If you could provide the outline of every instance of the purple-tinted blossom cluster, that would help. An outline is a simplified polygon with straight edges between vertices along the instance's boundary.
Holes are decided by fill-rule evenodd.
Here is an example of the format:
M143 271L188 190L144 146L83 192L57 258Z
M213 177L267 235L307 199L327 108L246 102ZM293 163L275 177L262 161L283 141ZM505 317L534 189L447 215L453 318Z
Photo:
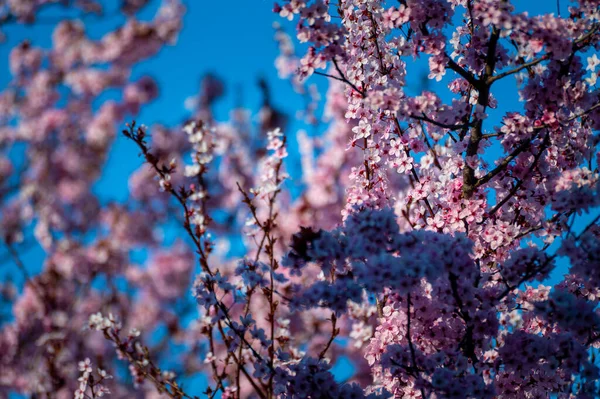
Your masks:
M339 291L347 293L347 300L354 295L355 288L349 285L348 277L352 277L357 285L366 289L372 293L381 293L388 287L404 295L419 286L422 278L433 281L448 273L462 284L467 284L476 278L477 271L474 263L470 256L471 244L462 236L452 237L428 231L417 231L401 235L394 212L388 210L366 210L351 214L346 220L343 227L333 232L316 232L306 229L294 238L291 252L287 254L282 265L291 269L291 273L297 273L309 262L320 265L326 279L335 275L336 279L330 284L323 281L316 283L304 293L312 304L318 303L318 296L327 294L327 286L335 298L340 297L332 293ZM323 301L332 305L331 299Z
M579 276L593 287L600 287L600 271L598 267L600 263L600 228L596 225L586 231L577 240L572 237L567 237L563 242L559 253L568 257L571 263L570 273Z
M567 290L558 288L553 290L546 301L536 303L536 307L535 311L542 315L549 323L556 323L560 330L570 332L574 337L583 342L591 343L600 338L600 316L596 309L596 301L590 301L583 298L579 298L575 295Z
M548 272L554 269L554 257L551 256L535 247L529 247L512 252L510 258L502 264L501 275L508 285L512 287L516 287L526 281L536 280L541 281L548 277Z
M331 366L322 360L306 357L296 364L290 366L287 370L277 369L274 373L275 389L281 398L291 399L295 399L315 397L325 397L337 399L377 399L384 398L388 396L385 392L377 393L365 394L362 388L355 384L338 384L330 371Z

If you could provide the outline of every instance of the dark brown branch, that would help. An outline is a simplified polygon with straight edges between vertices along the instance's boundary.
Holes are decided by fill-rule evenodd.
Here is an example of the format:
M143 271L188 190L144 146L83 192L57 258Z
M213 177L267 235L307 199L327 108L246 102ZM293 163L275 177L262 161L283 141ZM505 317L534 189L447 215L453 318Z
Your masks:
M488 106L490 85L487 82L488 78L493 75L495 69L497 44L500 36L500 31L495 27L493 27L488 45L488 50L485 67L479 80L484 83L479 86L478 105L484 108ZM478 120L475 125L471 130L471 134L466 151L466 156L471 157L476 156L479 148L479 144L482 139L483 120ZM463 170L463 185L462 189L464 198L470 198L473 194L476 188L477 179L475 176L475 171L467 162Z
M539 58L523 64L513 69L499 74L495 76L491 76L487 79L486 83L490 85L499 80L505 77L519 72L524 69L529 68L538 64L543 61L550 59L550 54L546 54ZM590 44L585 42L592 37L598 30L600 26L599 24L595 24L590 30L590 31L581 37L573 42L573 53L578 51L586 47Z
M412 369L418 371L416 360L416 355L414 346L411 335L411 297L409 292L407 295L407 339L409 347L411 353L411 357ZM426 398L425 392L424 392L423 388L420 388L421 396L422 398Z
M508 200L512 198L524 183L529 176L533 171L539 160L544 151L547 149L550 144L549 135L546 135L543 143L538 153L535 157L531 165L523 177L520 179L518 181L506 196L499 202L487 213L486 218L488 218L495 214Z
M463 68L459 65L446 54L447 60L447 67L452 70L456 72L460 75L471 84L474 88L478 89L481 83L474 75Z
M332 62L338 73L340 74L342 81L346 82L349 85L364 98L366 97L366 93L363 91L359 89L351 82L347 79L335 59L333 59Z
M424 198L423 200L432 218L434 218L435 214L432 207L427 198ZM400 138L402 135L402 131L398 118L394 118L394 121L398 130L397 134ZM420 179L414 167L411 168L411 173L413 177L417 183L420 183ZM405 148L405 152L408 158L409 156L410 158L410 150L406 149Z
M458 291L458 278L454 273L449 273L449 278L452 294L455 301L457 310L460 317L464 320L466 328L465 334L461 343L461 349L464 353L466 357L472 361L473 367L477 367L478 359L475 352L475 344L473 340L473 326L471 317L467 311L464 311L464 305Z
M525 63L513 69L496 75L489 78L486 83L489 85L491 85L498 80L499 80L510 75L515 74L519 72L524 69L534 66L545 60L549 59L549 55L547 54L537 59L526 63Z
M537 136L536 134L530 138L525 140L499 163L497 167L482 177L478 179L474 186L476 188L488 182L505 169L511 161L515 159L518 155L529 148L531 143ZM600 107L600 103L598 103L588 109L577 114L565 120L562 124L568 123L585 115ZM548 125L534 127L534 132L538 132L551 126Z
M454 131L460 130L470 126L469 124L447 124L436 121L428 117L424 114L421 115L423 116L413 115L411 113L410 117L414 119L432 124L436 126Z
M341 331L336 327L337 321L337 319L334 312L331 314L332 332L328 341L326 345L320 353L319 355L319 359L321 360L325 357L326 353L335 339L339 333Z

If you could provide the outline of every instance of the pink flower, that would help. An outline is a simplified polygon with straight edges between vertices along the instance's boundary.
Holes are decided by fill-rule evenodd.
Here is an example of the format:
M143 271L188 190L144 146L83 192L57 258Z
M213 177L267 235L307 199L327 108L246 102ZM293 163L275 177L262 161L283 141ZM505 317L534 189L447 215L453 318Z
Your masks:
M353 127L352 130L355 134L354 138L357 140L363 138L368 138L371 134L371 125L366 121L362 119L359 122L358 126Z
M398 173L408 173L412 170L413 166L413 159L412 157L408 157L405 153L401 153L399 157L395 159L394 164L393 162L394 167Z

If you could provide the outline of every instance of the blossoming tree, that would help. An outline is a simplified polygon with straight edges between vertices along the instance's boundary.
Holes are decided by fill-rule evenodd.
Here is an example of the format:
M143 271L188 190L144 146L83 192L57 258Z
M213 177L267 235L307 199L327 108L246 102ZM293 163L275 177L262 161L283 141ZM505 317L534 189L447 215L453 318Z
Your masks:
M4 307L11 309L0 325L0 391L38 398L156 397L187 398L594 398L599 396L600 292L599 164L600 92L596 85L600 39L600 0L559 3L557 13L534 16L517 12L508 0L292 0L276 2L274 10L282 22L274 33L281 53L275 62L279 71L306 100L305 123L322 125L321 137L297 134L299 153L287 149L295 133L287 130L286 117L271 104L268 86L261 82L264 102L256 124L243 109L234 109L229 121L216 120L212 103L223 94L223 83L213 75L204 77L193 116L179 127L145 126L132 122L141 107L158 95L153 79L130 80L131 68L176 40L185 8L175 0L165 1L151 22L135 18L147 1L126 0L120 10L128 16L124 24L95 41L86 35L84 23L67 19L56 26L50 50L25 41L10 52L11 83L0 95L0 236L15 275L21 274L22 286L3 285ZM141 166L129 179L129 199L124 203L103 202L91 188L102 173L117 131L137 146ZM35 23L36 13L51 1L0 1L3 23ZM287 188L286 158L301 157L303 192L293 196ZM41 272L35 275L19 254L28 245L40 245L46 253ZM432 90L409 90L414 62L427 62ZM343 357L352 363L353 375L345 382L335 378L331 368ZM315 79L329 80L322 116ZM98 13L100 5L90 0L64 5ZM496 90L501 85L520 101L502 104ZM107 88L119 91L120 99L97 103ZM173 229L179 240L168 244L158 229ZM201 374L209 378L206 386L189 377ZM243 248L244 256L233 256L227 248Z

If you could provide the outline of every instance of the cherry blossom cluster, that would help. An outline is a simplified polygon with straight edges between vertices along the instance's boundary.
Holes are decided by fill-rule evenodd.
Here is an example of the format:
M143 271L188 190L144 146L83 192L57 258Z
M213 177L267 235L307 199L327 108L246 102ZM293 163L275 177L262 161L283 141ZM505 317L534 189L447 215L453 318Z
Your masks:
M89 328L101 331L106 339L112 342L116 349L119 359L126 359L130 362L129 369L130 373L136 387L147 380L152 381L158 391L173 397L184 397L184 393L174 380L175 376L173 372L166 370L162 370L156 366L150 356L148 348L144 346L139 338L141 333L135 328L130 330L125 339L121 338L122 325L111 313L107 318L98 312L89 318ZM85 385L83 381L90 385L91 394L99 397L106 393L110 393L105 387L93 385L93 378L90 383L91 366L88 358L85 362L79 362L79 369L84 372L79 390L75 392L75 397L85 397ZM109 378L104 370L97 370L102 379Z
M75 399L82 399L88 397L95 398L110 394L110 390L101 384L102 381L113 377L105 372L107 371L98 368L96 371L97 376L94 378L92 365L90 359L86 358L85 360L78 363L78 367L82 374L79 380L80 384L74 395ZM89 394L87 393L89 389Z

